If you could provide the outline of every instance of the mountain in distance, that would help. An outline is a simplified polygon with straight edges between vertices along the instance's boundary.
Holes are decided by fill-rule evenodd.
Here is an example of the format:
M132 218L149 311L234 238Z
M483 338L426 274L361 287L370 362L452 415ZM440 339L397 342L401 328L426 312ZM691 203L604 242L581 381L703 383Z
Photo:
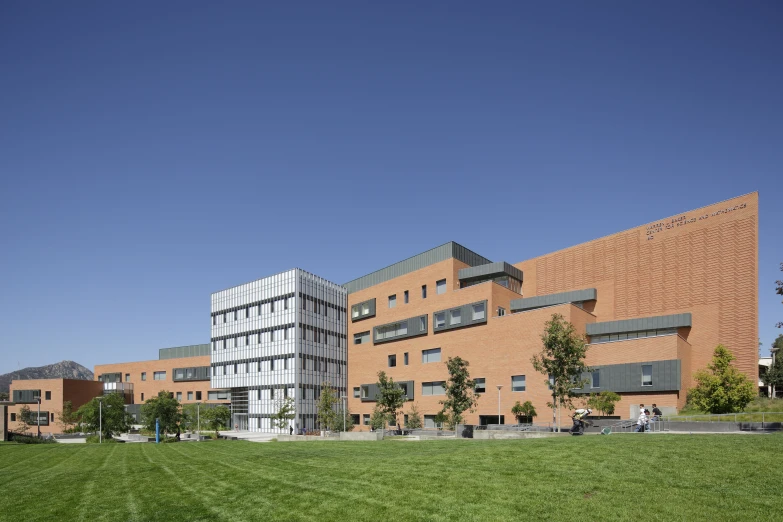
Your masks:
M11 381L13 380L36 379L55 379L59 378L85 380L94 380L94 373L87 368L73 361L60 361L62 362L39 367L30 367L0 375L0 393L8 393Z

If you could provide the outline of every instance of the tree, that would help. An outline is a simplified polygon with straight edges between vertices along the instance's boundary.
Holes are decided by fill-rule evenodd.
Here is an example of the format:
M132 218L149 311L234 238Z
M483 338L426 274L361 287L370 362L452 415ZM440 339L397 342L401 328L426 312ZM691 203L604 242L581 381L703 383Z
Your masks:
M406 426L411 429L421 429L423 425L421 416L419 412L416 404L414 403L411 407L408 413L408 420Z
M533 357L531 361L535 370L548 376L552 399L547 405L552 408L553 416L553 426L557 425L556 414L557 405L571 407L573 398L577 395L572 391L585 385L587 381L580 379L582 373L590 370L584 363L587 347L584 337L576 333L572 324L564 319L561 314L553 314L551 320L546 322L544 332L542 336L543 348L541 353Z
M286 398L279 402L278 410L272 417L272 426L281 430L285 430L289 428L290 423L295 417L295 404L293 398Z
M439 430L443 430L443 425L449 421L448 415L443 411L440 411L435 415L434 420Z
M621 396L614 392L608 391L604 391L599 393L591 393L587 401L587 406L591 409L598 411L603 415L613 415L615 410L615 403L621 400Z
M74 426L79 423L79 417L73 409L72 402L70 401L64 401L62 409L57 415L58 422L63 429L64 434L73 431Z
M101 397L95 398L83 405L77 411L77 415L80 417L82 425L89 431L94 432L98 432L101 425L104 438L110 438L115 434L123 433L128 431L133 421L132 415L125 410L125 402L124 395L116 392Z
M752 401L757 394L756 385L744 374L739 372L732 362L735 358L723 345L718 345L714 352L712 363L708 365L706 369L699 370L694 376L698 386L690 390L690 398L694 406L703 411L711 413L731 413L744 410L745 406Z
M385 371L379 371L377 385L379 392L376 397L377 407L385 416L390 424L396 424L398 413L402 408L406 399L405 391L399 385L395 384L392 378L387 378Z
M517 418L518 423L528 422L532 422L532 419L537 416L537 413L534 406L531 401L527 400L523 405L518 400L512 408L512 412Z
M475 390L475 381L470 379L470 375L468 370L469 362L458 356L448 358L447 365L449 377L445 384L445 388L446 400L440 401L443 406L443 411L448 412L449 418L448 424L451 429L455 429L457 424L462 424L464 420L462 416L463 412L468 411L473 412L478 400Z
M141 406L142 422L145 428L152 431L156 430L156 419L159 420L159 425L160 429L164 434L177 432L182 416L180 410L180 404L169 392L162 390L155 396L149 399Z
M383 413L379 404L376 404L370 419L370 425L373 430L379 430L384 428L386 424L389 419L388 415Z
M198 404L192 403L181 405L180 428L186 431L194 431L198 429L198 425L200 418L203 414L202 408Z
M23 434L29 431L32 421L32 416L31 411L29 407L25 405L20 407L19 412L17 416L17 421L19 429Z
M9 394L6 392L0 392L0 401L8 401L9 399Z
M200 414L206 428L210 430L214 430L217 438L220 429L225 429L230 425L231 413L229 408L223 405L204 407Z
M773 364L770 366L762 377L764 384L771 387L771 398L776 396L777 389L783 387L783 349L783 334L780 334L772 344L772 348L771 352L773 357Z
M328 381L321 384L321 392L317 407L317 419L321 429L332 431L342 431L343 421L340 414L334 409L338 405L339 399L335 390Z

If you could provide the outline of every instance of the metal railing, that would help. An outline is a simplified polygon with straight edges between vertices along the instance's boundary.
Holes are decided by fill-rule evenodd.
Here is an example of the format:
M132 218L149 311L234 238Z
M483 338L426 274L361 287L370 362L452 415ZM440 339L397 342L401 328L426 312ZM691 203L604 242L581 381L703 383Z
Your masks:
M668 422L731 422L740 423L759 422L763 424L772 423L783 423L783 412L743 412L739 413L717 414L683 415L664 417Z
M513 431L536 432L552 432L552 427L551 423L523 423L521 424L491 424L479 426L475 426L474 429Z

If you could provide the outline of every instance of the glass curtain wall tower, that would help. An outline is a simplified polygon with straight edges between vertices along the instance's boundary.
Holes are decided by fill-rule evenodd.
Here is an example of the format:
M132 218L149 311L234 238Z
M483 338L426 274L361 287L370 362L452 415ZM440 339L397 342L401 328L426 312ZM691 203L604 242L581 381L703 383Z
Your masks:
M346 393L347 328L346 315L347 293L343 287L300 269L294 269L215 293L211 297L211 387L231 389L232 428L276 433L294 430L317 428L317 404L322 383L329 382L340 396ZM285 429L273 428L272 417L289 398L293 401L296 416Z

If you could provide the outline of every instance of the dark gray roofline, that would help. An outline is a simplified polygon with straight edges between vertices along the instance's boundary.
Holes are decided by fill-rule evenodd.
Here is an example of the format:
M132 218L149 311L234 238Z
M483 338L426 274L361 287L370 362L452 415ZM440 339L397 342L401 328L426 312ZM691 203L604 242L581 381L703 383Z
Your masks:
M523 281L523 272L507 262L502 261L460 269L458 275L460 280L472 280L484 278L492 278L507 275L517 279L521 282Z
M567 303L577 303L597 299L597 292L595 288L586 289L532 297L516 299L511 301L510 306L512 312L524 311L539 308Z
M343 285L350 294L390 280L442 261L453 258L472 266L482 265L491 263L491 261L459 244L452 241L406 259L371 273L348 282Z
M692 327L692 318L691 313L684 313L680 314L623 320L586 324L586 332L589 336L641 331L648 330L673 328L688 327Z
M192 345L166 348L159 349L159 360L178 358L202 356L211 354L211 346L208 342L207 344Z

